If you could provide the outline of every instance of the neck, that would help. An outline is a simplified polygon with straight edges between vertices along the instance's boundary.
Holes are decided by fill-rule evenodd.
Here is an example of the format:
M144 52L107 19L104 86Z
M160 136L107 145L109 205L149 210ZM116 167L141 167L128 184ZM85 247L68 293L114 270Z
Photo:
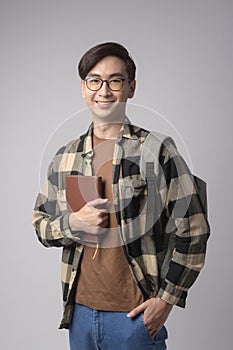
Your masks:
M105 123L100 125L96 125L94 122L94 129L93 131L95 136L99 137L97 138L108 139L116 139L118 136L122 123L120 121L116 123Z

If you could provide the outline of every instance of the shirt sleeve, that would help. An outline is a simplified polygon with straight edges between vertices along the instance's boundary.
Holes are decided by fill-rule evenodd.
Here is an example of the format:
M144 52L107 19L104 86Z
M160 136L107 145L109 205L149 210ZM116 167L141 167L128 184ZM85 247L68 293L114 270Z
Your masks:
M73 244L77 241L78 243L78 238L75 238L69 226L69 214L67 210L63 210L59 207L58 196L58 180L59 174L58 170L60 166L54 163L59 163L59 159L61 158L61 154L58 153L51 163L48 170L47 178L38 195L36 201L34 209L33 214L32 222L39 240L45 247L57 247L68 246Z
M170 304L185 307L185 304L188 290L192 286L204 264L208 237L210 233L210 229L206 213L204 212L193 176L183 159L178 152L173 142L167 141L162 148L161 155L163 172L167 189L166 198L166 214L167 218L166 233L172 237L170 244L170 250L167 254L170 258L167 270L162 272L163 276L160 289L157 296Z

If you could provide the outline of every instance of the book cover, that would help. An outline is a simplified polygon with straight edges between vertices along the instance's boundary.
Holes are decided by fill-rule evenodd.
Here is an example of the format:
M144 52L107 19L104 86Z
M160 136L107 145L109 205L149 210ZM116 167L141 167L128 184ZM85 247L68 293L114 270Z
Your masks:
M102 177L98 176L69 175L66 175L66 197L68 210L71 212L75 212L80 210L86 203L95 199L102 197ZM90 243L95 244L99 242L99 237L100 236L83 232L80 235L80 241L86 244Z

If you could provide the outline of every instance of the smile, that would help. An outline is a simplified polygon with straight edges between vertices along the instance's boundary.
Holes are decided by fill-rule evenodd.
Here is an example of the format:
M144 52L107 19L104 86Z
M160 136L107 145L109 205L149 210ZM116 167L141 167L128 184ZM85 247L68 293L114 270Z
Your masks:
M111 106L113 106L111 105L115 102L113 101L95 101L98 105L99 107L103 108L107 108Z

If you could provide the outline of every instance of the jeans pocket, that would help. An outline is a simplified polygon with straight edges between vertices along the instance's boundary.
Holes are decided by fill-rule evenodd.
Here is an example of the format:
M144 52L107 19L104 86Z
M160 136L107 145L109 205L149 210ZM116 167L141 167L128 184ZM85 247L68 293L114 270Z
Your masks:
M143 312L140 316L141 322L144 330L146 334L150 339L151 340L154 342L155 342L155 338L153 337L152 336L146 326L144 320L144 315Z
M144 320L144 316L143 312L140 316L141 321L143 325L144 329L149 337L155 342L160 341L164 341L168 338L168 334L167 330L165 326L162 327L157 334L153 337L150 333L145 324Z

